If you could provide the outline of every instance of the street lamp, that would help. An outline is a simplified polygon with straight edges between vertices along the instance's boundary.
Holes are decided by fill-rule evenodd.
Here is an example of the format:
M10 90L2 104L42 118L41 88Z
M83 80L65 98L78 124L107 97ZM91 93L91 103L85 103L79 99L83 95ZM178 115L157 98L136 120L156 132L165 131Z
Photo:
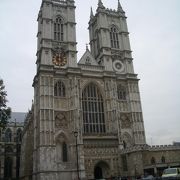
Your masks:
M76 131L72 132L74 133L74 137L76 138L76 151L77 165L77 170L78 180L80 180L79 173L79 167L78 154L78 146L77 142L78 132Z

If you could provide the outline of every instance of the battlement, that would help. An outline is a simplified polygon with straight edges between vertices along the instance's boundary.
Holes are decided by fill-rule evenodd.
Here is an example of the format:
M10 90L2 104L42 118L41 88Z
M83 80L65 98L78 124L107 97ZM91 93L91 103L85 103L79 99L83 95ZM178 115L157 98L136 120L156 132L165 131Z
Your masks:
M150 146L146 144L144 145L139 145L131 147L121 150L122 155L123 154L126 153L130 153L140 151L159 151L174 150L180 150L180 146L178 145L156 145Z
M125 15L124 11L123 13L118 10L106 8L103 10L101 11L103 11L109 15L114 16L125 16Z
M106 11L112 13L110 12L114 13L118 13L118 11L114 9L112 9L106 8Z
M66 5L67 4L67 0L53 0L53 2L63 5Z
M151 146L150 145L149 150L153 151L160 150L172 150L170 149L174 150L176 149L179 150L180 148L180 146L178 145L153 145L155 146Z
M74 2L75 4L74 0L43 0L42 4L43 3L52 4L56 4L62 6L73 5L74 7ZM42 6L41 7L42 9Z
M73 5L74 4L74 0L52 0L52 2L60 5L66 5L64 6L69 5Z

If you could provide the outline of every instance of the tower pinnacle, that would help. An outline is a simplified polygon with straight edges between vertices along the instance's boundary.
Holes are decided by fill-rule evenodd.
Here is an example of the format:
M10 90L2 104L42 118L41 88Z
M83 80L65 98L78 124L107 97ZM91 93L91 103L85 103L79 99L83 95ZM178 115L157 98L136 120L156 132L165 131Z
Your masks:
M90 18L94 17L93 10L91 6Z
M102 2L102 0L99 0L98 3L98 8L103 8L104 9L105 8Z
M120 12L124 13L124 12L121 5L120 0L118 0L118 7L117 11Z

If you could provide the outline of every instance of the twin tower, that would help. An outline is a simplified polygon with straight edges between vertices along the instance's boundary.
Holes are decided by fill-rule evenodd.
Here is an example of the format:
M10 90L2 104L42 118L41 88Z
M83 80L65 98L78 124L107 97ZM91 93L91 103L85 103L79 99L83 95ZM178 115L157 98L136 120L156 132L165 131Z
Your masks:
M98 5L95 15L91 9L89 24L90 46L90 50L87 48L80 60L77 60L76 37L75 4L74 0L43 0L41 6L38 16L38 32L37 36L38 40L37 55L37 73L34 79L33 85L34 89L34 101L31 112L28 117L28 124L25 129L22 150L22 163L23 167L21 175L25 180L29 177L35 180L52 180L99 179L113 177L122 176L127 174L127 155L121 152L138 145L142 145L146 144L144 127L137 74L134 73L133 62L129 40L129 35L127 27L126 17L119 1L117 10L106 9L101 0L98 1Z

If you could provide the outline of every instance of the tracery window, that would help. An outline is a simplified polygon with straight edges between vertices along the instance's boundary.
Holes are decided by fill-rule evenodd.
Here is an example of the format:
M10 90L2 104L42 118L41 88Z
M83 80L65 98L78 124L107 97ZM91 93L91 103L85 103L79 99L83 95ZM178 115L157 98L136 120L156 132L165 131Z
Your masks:
M55 84L54 89L54 96L61 97L65 97L65 86L63 82L61 81L59 81Z
M68 154L67 145L64 141L62 145L62 158L63 162L67 162L68 160Z
M101 133L105 133L105 123L104 112L103 99L101 94L99 90L96 86L95 84L91 83L83 90L82 95L82 101L83 117L84 133L88 134L89 133L96 133L94 134Z
M12 133L11 129L8 128L5 132L5 142L11 142L12 140Z
M119 48L119 44L118 31L116 27L114 26L112 27L111 27L110 31L110 35L111 47L114 48Z
M63 21L61 17L57 17L54 23L54 40L59 41L64 41L64 26Z
M126 88L121 85L118 85L117 90L118 99L121 100L126 100Z

